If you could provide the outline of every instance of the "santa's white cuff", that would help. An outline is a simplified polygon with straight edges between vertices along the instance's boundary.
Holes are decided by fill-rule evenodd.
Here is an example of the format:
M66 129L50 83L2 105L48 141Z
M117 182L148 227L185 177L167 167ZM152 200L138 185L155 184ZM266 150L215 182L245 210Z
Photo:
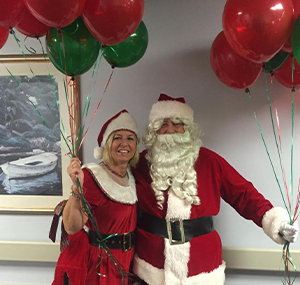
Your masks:
M279 244L285 244L286 240L279 234L281 227L282 223L288 224L290 223L290 219L288 213L285 209L278 207L274 207L265 213L262 220L262 226L265 233L274 241Z

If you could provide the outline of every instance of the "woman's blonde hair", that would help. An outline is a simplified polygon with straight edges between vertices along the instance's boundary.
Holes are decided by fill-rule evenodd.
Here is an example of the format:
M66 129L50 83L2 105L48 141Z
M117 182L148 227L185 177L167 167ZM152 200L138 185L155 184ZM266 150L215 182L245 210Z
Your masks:
M103 159L102 157L103 162L107 164L111 164L112 163L111 148L115 132L112 132L107 140L103 153ZM131 167L135 167L137 164L139 160L139 141L135 133L132 133L135 135L136 139L136 150L134 155L129 162L129 164Z

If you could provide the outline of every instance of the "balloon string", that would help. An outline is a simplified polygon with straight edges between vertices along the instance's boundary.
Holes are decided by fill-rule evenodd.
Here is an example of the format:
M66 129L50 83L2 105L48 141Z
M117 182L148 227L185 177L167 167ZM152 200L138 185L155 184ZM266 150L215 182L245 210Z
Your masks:
M63 130L62 131L60 127L60 132L69 150L69 153L72 153L70 149L69 145L67 142L67 136L66 131L62 120L60 117L61 125ZM60 112L60 111L59 101L57 95L57 91L56 89L53 93L55 98L58 111ZM35 107L36 110L46 126L48 126L48 125L44 118L37 108ZM42 43L41 44L40 38L37 38L39 42L42 49L43 54L45 59L46 59L46 57ZM51 84L55 85L51 75L49 71L49 69L46 70L48 70L48 74ZM16 36L15 32L12 29L13 35L14 35L16 40L19 45L20 49L21 48L19 39ZM35 75L32 69L28 62L28 64L33 75L35 76ZM22 52L26 60L27 60L26 56L24 52ZM13 77L11 73L10 73L12 77L15 79L14 81L16 82L16 79ZM49 33L47 33L47 36L49 36ZM63 149L65 148L61 145L61 146ZM18 83L18 87L20 84L21 83ZM51 51L50 49L49 47L49 51ZM48 108L49 106L47 102ZM33 104L33 102L30 103Z
M292 107L291 111L292 119L291 117L292 122L292 126L291 143L291 165L290 182L290 193L292 200L293 198L293 163L294 137L294 67L295 69L294 60L294 55L292 58L292 95Z
M57 35L58 33L61 37L62 41L62 52L63 54L59 56L59 57L61 61L61 66L64 66L65 74L64 84L65 96L68 111L69 117L69 122L71 137L71 144L72 152L71 150L72 155L76 155L78 150L76 149L75 144L74 136L74 132L76 129L76 118L74 118L71 112L72 106L74 105L70 104L69 85L67 72L66 63L65 43L63 31L62 29L56 29ZM74 114L76 117L77 113L75 110ZM64 59L64 63L63 65L63 61Z
M30 34L26 36L24 40L24 46L28 52L32 54L36 54L37 53L35 49L33 47L29 47L29 49L26 44L26 40L30 37L35 35L34 34ZM39 40L39 37L36 37L37 40Z
M88 127L86 131L83 136L79 146L79 148L81 147L84 140L88 131L93 120L96 114L97 113L102 101L103 97L107 90L112 78L114 72L114 68L111 73L107 83L101 99L100 100L95 110Z
M291 147L291 166L290 181L289 190L287 185L285 172L282 164L281 153L282 155L281 135L280 128L278 110L275 102L274 105L275 112L277 125L278 141L275 130L270 97L267 80L266 81L266 88L270 113L271 120L272 124L274 137L276 145L283 177L284 184L286 191L286 195L288 202L289 207L287 208L286 202L284 197L272 162L264 139L256 115L255 115L263 140L266 149L274 172L277 183L279 187L282 198L290 218L290 224L292 224L297 220L298 216L297 212L299 208L300 192L299 185L300 187L300 178L298 185L298 192L296 204L295 208L294 213L292 213L293 197L293 160L294 128L294 85L292 88L292 124ZM290 276L290 270L289 265L291 265L295 272L297 271L295 264L291 256L289 249L289 242L286 242L283 248L283 252L282 256L285 268L285 272L284 277L283 284L291 285L295 282L296 277L292 280ZM294 81L294 59L293 57L292 72L292 86ZM279 146L277 145L279 140Z
M49 128L49 126L45 119L40 112L37 107L33 102L34 101L30 100L26 95L28 101L29 101L34 108L36 110L43 122L43 124ZM25 95L26 93L24 89L23 89L21 84L18 79L14 76L8 68L3 64L10 75L18 87L19 88L22 90Z
M285 171L283 166L281 154L280 149L278 145L278 142L275 129L274 122L273 114L272 109L270 96L267 79L265 74L266 90L266 92L267 96L269 109L272 126L273 133L276 146L280 164L281 169L283 178L283 181L285 176ZM286 202L280 185L278 181L278 184L281 194L282 197L290 218L291 218L291 208L290 201L289 203L289 207L286 206ZM290 200L288 192L288 189L286 188L288 202ZM275 169L272 162L271 162L273 170L273 171L275 175ZM276 179L279 180L278 179L276 174ZM270 157L268 153L269 158L270 160ZM265 146L266 148L266 143Z
M82 116L82 121L84 121L84 117L85 119L88 113L89 108L92 96L93 96L94 88L95 88L96 80L93 78L97 78L97 76L99 71L100 65L103 57L103 53L102 50L99 54L99 55L96 62L95 62L92 74L92 79L94 79L93 82L92 86L92 90L88 95L84 105Z
M99 71L100 65L101 62L103 57L103 53L101 52L98 57L94 65L93 71L92 74L93 83L92 86L92 91L89 93L84 105L84 108L82 114L82 122L85 122L89 109L92 96L93 96L95 86L97 77ZM85 123L84 123L81 128L80 130L81 134L81 140L79 143L79 149L81 149L81 147L88 131L89 127L87 129L84 134L83 134L85 127ZM99 108L104 95L104 93L103 93L99 103L98 104L94 113L93 118L97 112ZM93 120L92 118L91 122Z
M270 81L273 86L273 81L274 73L272 71L271 74Z
M87 116L89 110L91 99L93 95L97 76L96 77L94 76L99 74L98 73L100 65L102 58L102 52L100 53L98 57L96 62L95 62L92 74L93 83L92 90L88 95L85 101L85 102L81 118L81 122L85 122L85 120ZM81 140L79 142L79 149L80 149L87 133L87 130L84 135L83 133L85 129L85 123L83 123L82 127L79 129L80 133ZM100 101L102 100L101 98Z
M292 223L293 223L297 220L299 215L298 211L299 209L300 193L300 186L299 188L300 183L300 179L299 178L298 188L298 192L296 202L296 204L294 212L293 219Z
M62 119L60 118L61 125L60 132L62 137L65 142L66 146L68 147L69 151L67 154L65 151L65 155L67 155L70 157L72 157L72 153L75 151L72 151L69 144L68 139L67 133ZM53 95L54 95L57 107L60 113L60 106L58 97L56 91L53 91ZM49 46L47 44L47 51L52 54L52 56L58 58L58 55L54 54ZM48 72L48 76L53 85L54 83L54 82L51 75L49 69ZM49 31L48 31L46 37L48 41L49 35ZM42 48L44 56L45 59L46 57L43 48ZM66 91L65 87L64 85L65 93ZM41 41L40 43L42 47ZM65 86L65 81L64 84ZM40 41L40 38L39 40ZM61 146L62 148L62 145Z
M69 151L70 152L66 152L63 145L61 145L62 150L63 148L64 153L70 157L71 157L72 152L69 145L68 141L68 136L65 128L64 123L61 117L61 115L60 118L60 132L61 136L65 142L66 145ZM57 109L59 113L60 114L60 106L57 89L55 88L52 92L53 95L56 103ZM39 37L36 39L39 41L43 56L46 60L48 60L42 43ZM53 87L55 84L53 78L53 77L50 72L48 66L47 68L48 76L49 80ZM52 53L53 56L55 56L52 52L50 48L51 47L46 46L48 47L48 51ZM48 39L49 35L49 31L46 36Z
M110 76L105 88L104 92L105 94L109 85L114 72L114 68L113 68Z
M19 49L20 49L23 56L26 62L27 62L27 59L25 54L20 43L20 41L17 36L13 28L12 29L11 27L10 32L13 36L18 45ZM32 74L33 76L34 74L34 73L32 69L28 63L28 66Z
M75 148L73 136L74 136L74 129L73 127L75 122L75 126L76 125L74 117L73 117L71 112L72 108L72 104L70 102L69 88L68 87L69 85L67 72L66 59L65 40L63 30L61 29L57 29L57 32L60 36L61 34L62 43L62 47L63 57L61 57L60 56L61 62L61 64L64 59L64 65L62 63L61 66L64 66L64 71L65 71L64 76L65 74L65 80L64 82L66 99L68 110L69 116L69 120L70 130L71 134L72 144L71 143L73 154L75 154L76 156L77 150L76 151ZM75 111L74 114L76 113Z
M70 149L67 137L68 137L64 124L63 119L62 121L61 115L60 117L60 132L62 137L65 142L67 147L68 147L69 151L67 154L69 156L71 156L71 149ZM56 104L57 108L57 109L60 115L60 113L60 107L57 90L53 90L52 92L55 99ZM48 76L49 80L53 87L54 86L55 86L53 79L53 76L51 75L49 69L48 71ZM66 154L66 152L63 146L61 145L61 146ZM44 56L45 58L45 55Z
M249 88L246 88L245 91L247 95L247 99L250 100L251 98L251 93Z
M254 111L254 114L261 136L262 139L265 147L265 149L267 153L269 160L270 161L273 172L274 175L282 197L285 207L287 210L288 212L288 208L286 204L286 203L281 187L276 173L275 168L270 155L267 145L264 138L263 133L260 126L256 113Z
M280 153L282 154L281 136L281 134L279 120L278 112L277 107L275 102L274 101L275 116L276 114L277 129L279 145L280 149ZM286 174L281 162L281 167L283 179L284 186L286 191L286 194L288 202L290 213L291 211L291 203L290 201L288 187L286 178Z
M283 248L282 257L284 264L285 267L283 284L292 285L294 282L296 278L296 275L292 281L291 281L289 264L291 264L291 265L295 272L297 272L297 270L294 262L291 256L289 248L290 243L288 242L286 242Z
M31 100L26 96L27 99L33 107L38 114L41 119L43 123L46 127L50 128L47 122L42 114L38 109L36 105L34 104L32 100ZM22 90L25 95L26 93L23 88L21 83L20 82L11 72L7 67L3 64L7 71L10 75L14 83ZM60 133L70 151L71 153L71 151L67 142L65 129L64 132L64 134L60 127ZM51 76L49 76L51 85L52 84L54 84L53 80L52 80ZM50 108L48 102L46 102L49 110ZM54 91L53 91L54 94L58 93ZM57 96L56 98L57 102L58 102ZM58 112L59 110L59 104L58 106ZM61 121L62 123L62 120Z
M92 212L88 203L85 198L83 189L79 180L78 176L77 175L75 179L79 189L79 193L84 213L86 213L93 227L93 228L97 235L97 240L99 244L99 253L98 257L100 258L99 262L96 266L96 268L98 268L103 259L103 258L100 253L102 248L104 251L111 260L113 264L119 272L121 274L122 280L122 284L125 284L125 277L128 273L124 271L123 267L122 266L118 260L112 255L105 241L108 239L118 235L118 233L113 234L108 236L107 238L103 238L99 230L97 222ZM103 277L108 277L105 275L97 272L97 274Z
M58 58L59 58L59 55L56 55L52 50L49 45L46 45L47 50L53 57ZM48 42L49 41L50 31L51 30L49 30L46 35L46 42Z
M43 45L39 37L36 39L39 41L41 49L42 49L42 55L43 53L45 60L46 58L46 56Z
M278 112L277 108L275 106L275 112L277 125L278 139L277 141L277 137L275 129L274 122L274 121L271 103L270 94L268 85L268 81L265 74L266 90L269 108L270 115L272 126L274 138L276 146L280 164L281 169L282 173L283 182L285 187L287 200L288 200L288 206L289 204L288 211L290 218L291 216L291 206L290 197L286 180L286 176L284 167L282 161L281 136ZM278 142L279 140L279 144L278 146Z

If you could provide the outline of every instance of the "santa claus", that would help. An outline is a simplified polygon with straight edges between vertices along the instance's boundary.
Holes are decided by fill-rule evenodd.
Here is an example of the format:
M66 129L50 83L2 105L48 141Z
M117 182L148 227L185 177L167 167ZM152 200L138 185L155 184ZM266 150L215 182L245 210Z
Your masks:
M213 217L219 213L221 198L231 205L240 215L247 219L251 220L264 230L275 242L283 244L287 241L294 242L297 236L298 230L298 225L290 225L290 219L288 214L283 208L276 208L258 192L250 182L245 179L219 155L202 146L199 136L199 129L193 120L193 111L185 102L183 98L173 98L161 93L159 100L152 107L149 117L149 124L147 133L144 137L144 143L147 150L142 153L139 164L135 173L139 207L141 211L138 224L136 254L134 261L133 271L140 277L142 284L157 285L222 285L225 281L225 263L222 259L222 246L220 237L213 225Z

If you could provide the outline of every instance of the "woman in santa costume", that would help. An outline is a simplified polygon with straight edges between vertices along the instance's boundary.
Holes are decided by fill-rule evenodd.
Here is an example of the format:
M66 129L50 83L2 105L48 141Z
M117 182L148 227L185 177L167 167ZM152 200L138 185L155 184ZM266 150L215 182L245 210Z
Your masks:
M63 224L67 239L63 241L63 251L60 256L56 267L53 285L63 285L67 284L76 285L113 285L128 284L128 277L126 273L130 271L130 265L133 258L136 238L134 233L137 218L136 205L137 200L135 182L130 170L138 161L139 156L138 145L138 130L135 119L124 109L106 122L103 126L98 137L98 145L94 153L95 158L103 160L100 164L94 163L85 164L82 168L78 158L72 158L67 171L73 182L71 194L66 204L57 208L63 208ZM86 200L96 221L102 239L106 239L106 245L109 250L109 254L100 247L98 236L92 223L83 209L79 188L76 182L78 176ZM82 228L87 226L87 231Z
M225 263L222 259L222 246L220 237L213 225L213 217L219 213L221 198L228 203L244 218L251 220L264 230L275 242L283 244L287 241L293 242L296 238L298 230L297 225L290 225L288 213L284 209L276 208L258 192L250 182L245 179L219 155L203 146L199 137L199 129L193 120L193 110L186 104L183 98L174 99L162 93L158 101L152 107L149 117L149 124L147 133L144 137L144 143L147 151L142 152L138 166L134 172L136 180L139 207L141 211L141 217L138 221L136 255L134 261L133 272L143 280L141 284L158 285L222 285L225 281Z

